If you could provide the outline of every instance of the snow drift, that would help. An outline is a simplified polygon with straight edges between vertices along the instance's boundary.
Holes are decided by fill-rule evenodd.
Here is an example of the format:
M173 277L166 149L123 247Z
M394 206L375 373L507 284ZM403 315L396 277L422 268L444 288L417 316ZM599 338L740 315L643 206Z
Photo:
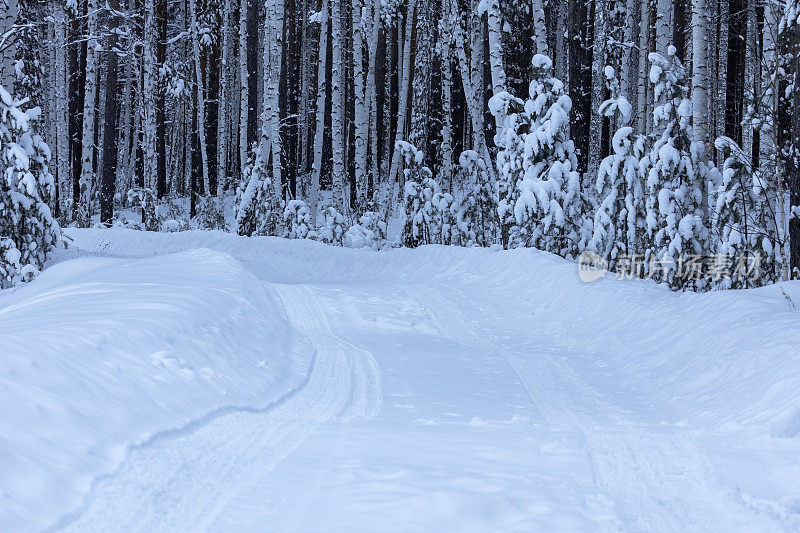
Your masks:
M60 263L48 269L33 283L12 291L0 292L0 515L3 527L10 531L41 529L79 505L96 477L111 471L124 459L127 449L216 414L242 408L262 408L300 384L310 363L311 349L293 344L280 302L231 256L208 250L195 250L170 255L131 260L87 257Z

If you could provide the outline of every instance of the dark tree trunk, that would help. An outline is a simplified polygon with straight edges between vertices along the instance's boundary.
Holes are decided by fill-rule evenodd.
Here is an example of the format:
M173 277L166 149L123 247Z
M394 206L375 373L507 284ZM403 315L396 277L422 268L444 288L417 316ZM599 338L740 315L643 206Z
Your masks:
M84 93L86 69L86 44L82 38L83 22L80 11L69 23L69 40L67 51L69 90L69 122L68 127L71 176L72 184L72 196L73 210L77 208L80 201L80 186L79 182L82 163L83 116L84 102ZM81 2L78 7L85 12L85 2Z
M792 157L789 158L788 172L788 181L790 197L789 235L790 279L800 279L800 121L795 117L792 121L790 143ZM792 110L800 110L800 59L800 29L796 25L792 32L792 46L794 53L793 61L794 75L794 90L792 94Z
M157 166L156 191L158 198L163 198L167 193L166 172L166 161L167 157L166 136L165 95L163 89L159 87L156 97L156 138ZM156 20L158 36L155 51L157 64L159 68L164 64L166 56L167 22L167 0L156 0Z
M575 145L579 172L583 173L587 172L590 134L592 71L592 49L589 37L593 22L588 0L577 0L570 3L569 26L569 63L570 80L569 95L573 103L571 115L571 135Z
M118 119L117 94L118 59L115 50L117 40L115 30L117 21L115 16L111 16L108 23L109 29L106 48L104 52L106 68L105 91L104 127L105 131L103 145L103 163L101 179L100 202L100 218L102 223L111 224L113 217L114 200L116 180L117 162L117 123ZM109 4L116 4L113 0Z

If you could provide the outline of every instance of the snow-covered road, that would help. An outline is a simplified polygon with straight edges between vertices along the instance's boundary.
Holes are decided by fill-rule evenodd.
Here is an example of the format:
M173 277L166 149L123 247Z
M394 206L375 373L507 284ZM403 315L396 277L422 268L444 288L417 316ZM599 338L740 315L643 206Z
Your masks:
M605 282L589 287L567 278L567 266L547 256L505 257L488 251L405 250L383 263L384 254L336 250L312 243L273 241L257 251L227 237L186 239L75 232L76 244L84 253L144 256L203 246L226 252L241 262L282 307L290 338L282 343L309 360L307 375L271 404L219 414L132 446L114 470L96 478L78 506L58 518L53 528L74 531L597 531L787 531L800 529L800 444L793 418L797 404L800 319L779 309L780 297L762 290L743 303L710 295L680 297L642 283ZM744 327L763 316L784 335L780 340L742 343L753 332L707 338L722 322ZM527 267L558 272L540 272L539 281L507 279L509 272L522 277ZM745 317L721 318L719 309L748 310ZM646 302L655 309L652 316L642 315ZM392 268L393 260L412 263ZM689 317L674 313L679 306Z

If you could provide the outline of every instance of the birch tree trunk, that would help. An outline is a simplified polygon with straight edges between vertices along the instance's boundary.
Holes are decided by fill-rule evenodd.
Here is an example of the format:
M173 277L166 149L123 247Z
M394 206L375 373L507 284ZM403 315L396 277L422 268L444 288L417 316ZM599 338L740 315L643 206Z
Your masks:
M544 9L544 5L542 0L532 0L531 5L534 28L534 37L537 54L549 55L547 40L547 30L546 19Z
M746 11L745 63L743 86L743 113L742 136L742 150L749 162L753 162L754 138L754 131L752 122L753 116L757 111L758 94L759 89L757 80L758 68L757 62L761 59L757 57L758 47L757 28L758 24L755 0L749 0Z
M235 81L236 77L234 59L235 52L234 47L233 22L233 0L226 0L222 17L222 56L221 60L222 74L220 78L219 99L219 118L217 128L218 134L217 177L217 196L221 198L226 182L228 181L230 152L232 141L231 136L234 115L233 106L233 97L235 89Z
M484 157L491 179L496 179L495 165L487 164L492 161L483 131L483 105L476 106L478 90L475 85L479 82L472 78L473 68L466 54L466 46L464 33L458 18L458 7L455 0L451 0L451 12L452 20L451 25L453 32L453 40L467 105L469 117L473 131L473 149ZM475 131L480 132L480 135L474 135Z
M202 173L202 177L205 195L210 195L210 186L205 129L205 96L203 84L203 79L201 67L201 53L200 49L198 20L196 0L189 0L190 18L190 36L192 45L194 60L194 73L195 79L194 87L197 97L197 132L199 139L199 145Z
M327 88L327 61L329 22L328 0L322 0L322 7L318 17L320 25L316 103L316 125L313 154L314 159L313 164L310 198L312 221L316 224L322 170L325 126L325 111Z
M709 75L708 10L707 0L692 0L692 77L691 94L693 105L693 140L692 153L696 169L701 170L697 173L700 178L699 186L703 196L702 205L704 216L707 220L709 211L708 206L708 199L707 174L703 170L707 164L707 152L710 140L709 105Z
M145 0L144 19L143 52L142 122L143 126L143 166L144 186L155 191L155 181L157 174L156 132L156 98L157 70L155 56L156 38L157 40L155 18L156 11L154 0Z
M440 31L442 43L441 50L442 106L443 107L441 158L442 156L441 185L443 189L452 193L453 155L452 94L451 90L452 82L452 64L450 19L449 2L445 2Z
M111 224L113 218L114 198L116 187L117 171L117 141L116 128L118 119L117 94L117 77L118 61L115 49L117 38L115 30L117 23L117 16L113 14L109 17L109 30L104 53L105 61L104 115L103 120L104 127L103 146L103 160L100 195L100 219L102 223ZM115 9L115 0L110 0L109 5Z
M488 7L487 19L489 43L489 57L491 69L492 85L492 94L496 95L506 90L506 77L503 60L503 55L501 25L501 16L499 6L499 0L491 0ZM496 132L502 127L505 118L499 112L495 117Z
M378 141L378 91L377 76L379 67L382 63L378 57L378 49L381 19L380 0L371 0L372 18L370 26L368 51L369 55L369 67L366 84L366 91L369 102L370 115L369 120L369 146L371 154L371 160L370 171L372 179L372 186L374 191L380 179L380 157Z
M656 52L666 57L668 47L672 44L673 34L673 0L657 0L656 18L655 22L656 44Z
M332 44L333 48L332 67L332 85L331 89L332 107L332 147L333 163L332 186L332 203L340 212L344 212L348 204L345 192L346 169L345 164L346 151L345 138L345 107L344 96L345 84L344 41L342 0L332 0Z
M408 103L408 97L411 73L411 67L410 63L411 55L411 46L414 14L416 7L416 0L410 0L407 8L404 35L404 40L402 58L402 69L398 78L400 80L398 112L396 127L396 140L404 139L406 123ZM395 149L393 152L389 176L389 184L399 182L402 189L404 181L402 174L400 172L401 156L400 151Z
M0 15L0 85L4 87L10 94L14 95L14 65L16 54L16 35L14 27L16 23L19 13L19 7L18 0L5 0L6 4L4 13Z
M637 129L640 134L644 134L650 131L651 121L651 102L649 86L648 51L649 53L651 18L651 5L650 0L642 0L641 5L639 51L638 76L638 84L637 99L639 112L637 116Z
M248 40L248 12L249 0L240 0L239 9L238 49L240 89L239 100L239 129L238 133L240 169L244 169L247 165L249 148L248 141L249 99L249 85L248 52L247 46Z
M66 214L66 210L72 198L71 187L71 181L69 173L69 143L67 126L68 92L66 65L66 40L67 24L64 0L53 0L54 13L55 51L54 80L55 106L56 117L55 118L56 140L55 144L56 176L59 192L60 212Z
M81 169L79 182L82 208L90 220L92 213L92 197L94 185L95 143L95 104L97 93L98 62L97 55L97 0L89 0L87 8L88 30L86 61L86 75L84 103L82 144Z
M729 4L728 0L719 0L719 6L720 10L718 24L719 24L717 48L717 81L716 85L717 91L715 101L715 128L717 136L721 136L726 134L727 78L727 69L729 42ZM719 151L717 162L718 166L722 167L724 156Z
M594 45L592 51L592 80L591 101L590 134L588 165L589 182L593 183L599 166L603 150L602 138L603 126L603 116L599 114L599 109L605 99L605 90L606 82L604 73L605 67L605 54L607 45L605 24L606 16L606 0L595 0L594 27Z
M363 0L353 0L352 26L353 44L353 80L355 127L355 176L357 207L361 210L366 203L367 187L367 158L369 126L369 104L367 99L365 78L363 68L364 61L363 54L365 43L365 26L363 14L364 7Z

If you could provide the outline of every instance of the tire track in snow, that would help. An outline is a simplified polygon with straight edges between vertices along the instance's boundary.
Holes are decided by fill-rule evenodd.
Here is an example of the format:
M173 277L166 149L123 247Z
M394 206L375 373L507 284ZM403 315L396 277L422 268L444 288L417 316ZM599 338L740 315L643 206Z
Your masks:
M217 417L198 427L192 424L176 435L153 439L133 449L117 471L97 480L83 506L57 523L52 529L71 531L121 530L130 531L196 531L218 526L215 521L232 501L243 498L253 499L259 483L267 479L273 469L322 424L334 421L346 421L375 417L381 406L380 376L376 362L369 353L344 341L332 333L324 312L308 286L275 285L291 325L310 341L316 352L305 384L263 411L246 410Z
M607 401L602 394L579 377L567 362L548 347L514 341L503 336L500 321L490 319L486 312L453 286L447 286L445 291L425 285L405 292L424 309L441 335L451 341L473 347L483 347L504 356L544 419L556 429L567 429L576 439L575 445L585 451L594 486L582 488L593 492L585 494L587 513L613 529L659 531L676 531L688 528L703 530L744 530L779 531L785 529L768 514L749 505L733 487L726 487L716 482L712 464L696 445L690 432L670 427L646 426L635 422L621 409ZM464 317L465 307L475 311L485 320L468 322Z

